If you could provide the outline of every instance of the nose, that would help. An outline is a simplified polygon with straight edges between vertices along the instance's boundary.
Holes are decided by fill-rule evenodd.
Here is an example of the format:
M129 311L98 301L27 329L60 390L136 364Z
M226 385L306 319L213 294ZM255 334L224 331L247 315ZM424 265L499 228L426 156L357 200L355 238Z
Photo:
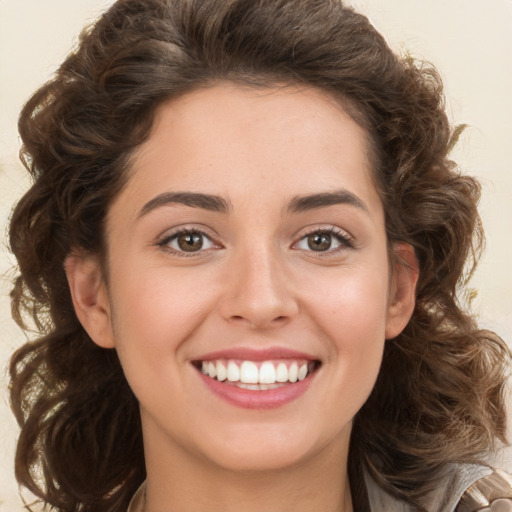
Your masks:
M252 248L238 255L230 264L219 307L221 315L229 322L246 326L256 330L270 329L287 324L298 312L298 306L288 274L285 270L285 265L271 249L265 248L256 249Z

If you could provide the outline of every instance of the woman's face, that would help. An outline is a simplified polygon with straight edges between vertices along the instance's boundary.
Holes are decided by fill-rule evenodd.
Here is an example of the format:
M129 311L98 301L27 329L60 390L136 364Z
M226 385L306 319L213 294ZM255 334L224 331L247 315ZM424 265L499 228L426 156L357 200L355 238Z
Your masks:
M80 279L75 276L76 265L67 265L78 314L94 340L103 347L116 347L128 381L140 403L146 449L149 457L192 458L229 469L269 469L289 466L328 453L345 457L353 418L367 398L376 380L386 339L398 334L409 318L415 278L412 271L397 279L389 260L382 205L372 179L364 130L325 94L311 89L286 88L259 90L222 84L172 100L159 109L151 136L136 153L128 183L112 205L107 218L108 282L93 278L98 270L93 264L89 281L97 284L86 300L90 315L81 313ZM402 245L395 250L412 262L409 249Z

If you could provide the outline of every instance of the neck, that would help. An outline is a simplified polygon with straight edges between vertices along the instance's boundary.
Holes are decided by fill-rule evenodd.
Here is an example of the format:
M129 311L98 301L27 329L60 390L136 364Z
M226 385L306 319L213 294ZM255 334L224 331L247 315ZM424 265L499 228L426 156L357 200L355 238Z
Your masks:
M309 512L313 510L322 510L322 512L353 512L350 490L348 480L346 450L340 450L338 446L326 446L324 450L307 460L290 466L274 469L233 471L208 462L199 457L191 457L189 452L175 446L163 456L162 443L153 443L145 441L147 472L146 504L143 512L160 512L164 510L186 512L196 512L200 510L207 510L213 512L260 512L264 510L268 512Z

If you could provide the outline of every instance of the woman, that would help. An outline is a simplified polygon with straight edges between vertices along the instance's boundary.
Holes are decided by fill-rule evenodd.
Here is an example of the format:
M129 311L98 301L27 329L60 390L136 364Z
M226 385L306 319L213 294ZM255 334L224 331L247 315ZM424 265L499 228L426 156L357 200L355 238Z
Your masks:
M56 511L267 510L274 511L476 510L477 506L503 506L512 495L508 476L485 465L486 457L505 440L504 383L511 356L499 336L479 329L457 301L456 288L465 284L464 264L476 262L482 235L477 211L478 183L461 175L447 156L455 138L443 111L441 83L435 70L396 57L365 18L335 1L301 0L178 0L118 1L87 33L53 79L31 97L20 117L24 160L35 182L13 212L9 242L21 268L13 293L13 310L21 325L23 314L31 312L42 335L12 356L12 405L22 428L16 460L17 479Z

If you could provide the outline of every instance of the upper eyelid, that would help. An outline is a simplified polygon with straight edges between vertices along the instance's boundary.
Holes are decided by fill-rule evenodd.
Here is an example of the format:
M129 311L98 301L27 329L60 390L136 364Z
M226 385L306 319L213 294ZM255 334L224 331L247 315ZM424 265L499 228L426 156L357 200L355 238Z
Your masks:
M302 239L307 236L314 233L327 233L337 235L345 239L350 240L354 240L354 237L348 231L337 226L327 225L318 225L314 226L303 228L297 233L296 238L297 241Z
M212 249L217 249L222 248L222 245L202 230L191 228L184 228L178 229L172 232L168 232L158 239L155 244L158 249L170 254L172 254L177 257L198 257L208 255ZM196 233L202 235L210 241L213 247L201 248L196 251L186 251L172 247L171 243L175 241L181 234Z
M164 245L174 238L184 233L197 233L203 235L217 245L223 245L219 240L220 237L211 229L203 225L183 225L165 230L162 234L157 237L156 241L156 245ZM354 243L354 237L346 230L337 226L329 225L311 225L300 229L293 238L292 246L296 244L308 236L315 233L328 233L338 237L344 241Z
M167 229L160 234L156 238L157 244L175 237L181 234L186 233L196 233L201 234L205 236L213 241L218 237L213 231L205 226L201 225L183 225Z
M336 248L332 250L322 251L315 253L317 257L325 257L330 256L344 249L354 249L356 246L353 236L345 230L334 226L327 227L313 227L296 238L292 245L292 248L297 245L307 237L312 234L317 233L328 233L328 234L338 238L343 248Z

